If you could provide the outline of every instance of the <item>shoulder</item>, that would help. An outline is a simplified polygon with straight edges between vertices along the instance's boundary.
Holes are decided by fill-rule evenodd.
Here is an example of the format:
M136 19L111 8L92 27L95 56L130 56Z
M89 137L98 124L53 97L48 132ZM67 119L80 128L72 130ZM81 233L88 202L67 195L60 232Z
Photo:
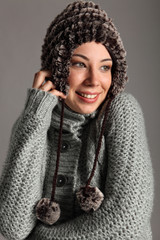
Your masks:
M109 108L107 120L106 125L106 130L105 134L107 134L107 135L112 132L123 132L124 134L138 131L142 132L145 128L145 124L144 117L140 103L137 100L132 94L124 92L123 92L119 94L113 99Z
M136 98L131 94L126 92L123 92L119 94L112 100L110 107L109 112L110 117L115 118L121 118L125 117L129 118L130 117L134 117L138 116L143 118L143 114L141 105L140 104Z

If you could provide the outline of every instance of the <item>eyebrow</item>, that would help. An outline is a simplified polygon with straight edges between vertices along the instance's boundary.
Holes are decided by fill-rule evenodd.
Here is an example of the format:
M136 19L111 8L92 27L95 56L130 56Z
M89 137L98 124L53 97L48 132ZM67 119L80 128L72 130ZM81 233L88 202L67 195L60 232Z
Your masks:
M85 56L81 54L74 54L71 56L77 56L82 58L88 61L90 61L88 60L90 59ZM109 61L113 61L112 60L111 58L105 58L107 59L103 59L99 62Z

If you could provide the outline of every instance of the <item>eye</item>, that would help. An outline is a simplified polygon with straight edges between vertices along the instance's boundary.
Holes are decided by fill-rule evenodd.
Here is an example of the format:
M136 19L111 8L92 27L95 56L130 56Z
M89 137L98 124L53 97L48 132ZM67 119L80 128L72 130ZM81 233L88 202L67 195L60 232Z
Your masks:
M107 65L103 65L102 67L101 65L101 70L105 72L111 70L111 66Z
M71 66L75 66L79 68L81 68L86 67L84 63L82 62L73 62L72 61Z

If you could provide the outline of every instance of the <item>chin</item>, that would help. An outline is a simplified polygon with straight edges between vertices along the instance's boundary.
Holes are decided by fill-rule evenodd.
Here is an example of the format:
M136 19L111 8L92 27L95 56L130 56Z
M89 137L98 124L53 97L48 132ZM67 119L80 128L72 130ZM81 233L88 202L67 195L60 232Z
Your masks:
M78 113L83 114L91 114L97 110L97 108L85 107L81 108L75 109L77 108L73 109L73 110Z
M68 107L73 111L77 113L84 114L91 114L97 110L101 104L94 104L96 103L92 104L80 104L74 103L70 104L70 102L66 101L65 102L67 106Z

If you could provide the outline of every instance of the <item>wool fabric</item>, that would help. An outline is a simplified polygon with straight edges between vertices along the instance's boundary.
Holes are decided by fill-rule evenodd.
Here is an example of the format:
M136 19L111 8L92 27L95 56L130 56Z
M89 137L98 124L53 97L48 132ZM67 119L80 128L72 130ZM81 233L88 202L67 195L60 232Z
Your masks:
M9 240L86 240L127 240L131 239L138 240L152 240L152 234L150 222L153 204L154 192L154 182L152 164L146 136L145 125L142 111L140 106L136 99L130 94L126 93L119 93L113 100L110 106L101 148L95 174L92 180L91 184L98 187L104 193L104 200L98 210L94 212L88 213L83 212L78 204L75 196L78 189L83 186L88 178L93 165L94 158L97 141L103 118L103 107L90 114L79 114L74 112L65 106L62 142L61 157L58 175L58 180L55 195L55 199L59 202L62 213L59 220L52 226L45 225L37 220L35 214L35 207L38 201L43 197L50 197L52 188L52 183L56 160L57 143L61 105L56 96L42 90L33 88L28 89L24 108L20 115L13 125L12 132L10 138L9 148L0 182L0 232Z

